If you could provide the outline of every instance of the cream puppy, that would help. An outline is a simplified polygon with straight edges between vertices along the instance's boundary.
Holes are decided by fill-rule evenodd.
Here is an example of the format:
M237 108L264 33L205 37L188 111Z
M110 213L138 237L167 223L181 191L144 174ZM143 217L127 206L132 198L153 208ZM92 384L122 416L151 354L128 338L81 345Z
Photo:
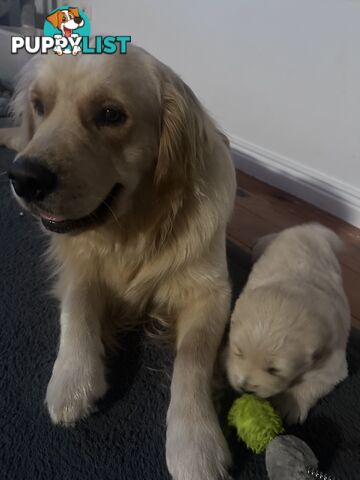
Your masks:
M232 386L238 391L254 393L263 398L269 398L273 404L288 423L303 423L313 405L332 390L334 386L347 376L346 347L350 326L350 312L348 302L343 288L341 270L337 257L341 242L334 232L318 224L305 224L260 239L255 246L253 254L255 263L247 284L236 304L232 317L226 360L227 375Z

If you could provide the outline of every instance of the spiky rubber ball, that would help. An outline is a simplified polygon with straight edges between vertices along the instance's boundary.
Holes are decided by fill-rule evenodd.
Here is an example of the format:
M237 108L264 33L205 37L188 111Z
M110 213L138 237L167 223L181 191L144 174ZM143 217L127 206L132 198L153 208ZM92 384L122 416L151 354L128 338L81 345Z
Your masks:
M263 452L272 439L284 431L281 418L268 401L249 394L244 394L233 403L228 415L228 422L230 426L235 427L238 437L254 452L258 454Z

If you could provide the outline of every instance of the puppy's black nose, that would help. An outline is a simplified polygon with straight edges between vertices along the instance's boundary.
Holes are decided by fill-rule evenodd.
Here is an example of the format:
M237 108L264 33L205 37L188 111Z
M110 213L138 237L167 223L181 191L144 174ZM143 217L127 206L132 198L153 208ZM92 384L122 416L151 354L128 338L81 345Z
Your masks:
M251 394L255 393L255 390L253 390L242 388L242 390L244 393Z
M74 19L75 23L80 24L81 24L82 20L82 18L80 17L74 17Z
M57 182L57 176L41 163L40 160L33 157L19 157L13 164L8 173L8 176L18 196L29 202L42 200L55 189Z

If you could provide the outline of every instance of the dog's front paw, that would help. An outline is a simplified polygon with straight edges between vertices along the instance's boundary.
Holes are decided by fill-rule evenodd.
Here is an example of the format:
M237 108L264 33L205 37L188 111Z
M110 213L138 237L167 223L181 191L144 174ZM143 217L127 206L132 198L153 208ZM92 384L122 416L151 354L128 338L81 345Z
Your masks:
M215 417L206 418L193 418L190 411L188 415L183 418L169 415L168 422L166 445L166 458L169 471L174 480L230 480L227 470L231 463L231 456L225 440Z
M96 361L85 361L78 364L72 358L64 359L58 358L55 363L50 381L47 388L46 399L47 407L52 421L56 424L61 424L65 426L71 426L78 420L87 416L94 410L96 401L105 394L107 387L105 376L104 367L100 359Z
M56 54L60 56L63 55L63 51L61 47L62 46L56 46L53 50Z
M81 53L81 47L75 45L73 48L72 53L72 55L76 56L77 55L80 53Z
M285 392L275 396L271 399L271 403L278 412L284 421L289 425L295 424L302 423L307 419L308 413L310 409L306 402L302 401L299 397L295 395L291 392Z

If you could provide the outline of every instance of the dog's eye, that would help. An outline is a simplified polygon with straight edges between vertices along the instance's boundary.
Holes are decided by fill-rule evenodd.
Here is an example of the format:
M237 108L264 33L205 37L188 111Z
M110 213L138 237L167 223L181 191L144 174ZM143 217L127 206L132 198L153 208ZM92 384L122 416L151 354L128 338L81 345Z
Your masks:
M267 374L268 372L271 376L272 375L276 376L280 374L280 372L277 368L271 367L267 369Z
M106 126L123 124L126 120L126 115L123 111L116 109L108 107L106 107L97 115L96 120L97 125L101 127L102 126Z
M34 98L32 104L33 102L33 107L35 111L39 116L43 116L44 114L44 105L42 101L38 98Z

